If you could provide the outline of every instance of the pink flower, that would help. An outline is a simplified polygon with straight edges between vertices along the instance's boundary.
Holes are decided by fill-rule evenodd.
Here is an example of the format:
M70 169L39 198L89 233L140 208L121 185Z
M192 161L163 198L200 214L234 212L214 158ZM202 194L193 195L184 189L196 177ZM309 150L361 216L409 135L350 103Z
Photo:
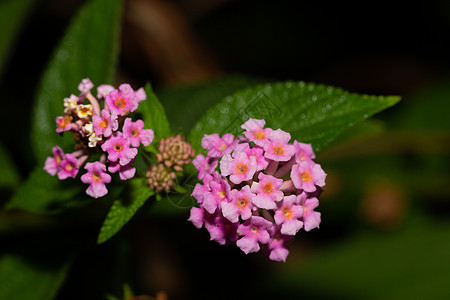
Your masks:
M119 176L121 180L125 180L133 178L136 172L136 168L132 167L131 164L134 163L134 158L131 162L124 166L121 165L117 162L111 162L108 168L109 173L114 173L119 172Z
M205 218L204 216L205 227L210 234L210 240L214 240L221 245L225 245L228 241L232 242L237 240L238 238L237 232L238 224L231 223L228 219L224 218L218 211L214 214L210 215L205 210Z
M209 192L210 192L210 189L208 185L206 184L203 185L199 183L198 182L195 186L193 191L191 195L193 197L197 200L198 204L202 204L203 203L204 195Z
M261 172L258 176L259 182L253 182L250 190L258 195L252 199L253 204L258 207L264 209L273 209L277 207L274 201L280 201L283 197L283 192L279 190L279 189L283 183L283 179L279 179L274 177L270 175L266 175Z
M115 113L111 114L109 110L105 109L104 108L101 112L101 116L95 115L92 117L94 130L95 130L95 134L98 136L102 135L105 137L109 137L112 133L112 132L117 130L118 128L118 123L117 116Z
M245 186L239 191L236 189L231 190L230 202L221 202L222 213L225 218L234 223L238 222L238 218L240 215L242 219L245 220L249 219L252 215L252 200L256 195L250 192L250 186Z
M303 207L298 203L296 195L290 195L284 197L282 202L279 203L278 208L275 212L274 219L276 224L281 225L281 233L285 235L294 235L303 227L303 222L299 220L303 215Z
M119 86L119 90L112 90L109 94L105 95L105 101L108 108L116 113L121 116L127 115L128 113L136 110L140 102L146 99L145 91L142 88L135 92L129 84L123 84Z
M271 260L276 261L281 261L285 262L289 252L288 248L286 247L286 243L291 241L293 238L293 236L287 236L280 233L280 226L274 225L269 231L271 238L268 244L266 252Z
M291 137L289 133L285 132L280 129L276 129L278 130L273 131L268 135L269 141L265 143L264 148L265 153L265 157L271 159L275 161L286 161L290 160L295 153L295 146L288 144Z
M77 162L77 158L70 154L66 154L64 159L60 162L60 167L58 173L58 179L63 180L69 177L75 178L78 172Z
M97 87L97 98L102 99L104 99L106 96L107 95L115 89L112 85L111 85L104 84Z
M190 216L188 220L189 221L191 221L195 227L199 229L203 226L205 214L205 210L201 208L196 207L192 207L190 211Z
M104 143L103 143L101 147L103 151L108 152L108 160L112 162L119 160L120 165L124 166L128 164L137 154L138 150L134 148L130 148L130 141L122 136L121 132L117 132L110 136L109 139Z
M304 197L300 204L303 206L303 219L304 227L305 231L309 231L315 228L319 228L319 227L321 220L321 213L313 210L317 207L318 207L319 203L318 199L314 197L315 198L310 198Z
M79 84L78 89L81 93L85 95L89 93L90 93L90 91L94 86L92 82L91 82L89 78L84 78L86 79L82 79L81 83Z
M220 163L221 174L224 176L230 175L230 181L235 184L239 184L244 181L250 180L253 176L255 174L257 165L254 155L249 158L245 152L241 152L236 154L234 159L230 154L224 155Z
M206 174L210 174L214 171L218 164L218 159L209 157L205 158L203 154L199 154L194 158L192 162L198 173L198 179L202 181Z
M56 122L57 126L56 132L59 133L66 131L69 131L72 127L72 117L69 115L63 115L65 116L60 116L56 118Z
M269 163L266 159L263 154L263 149L259 147L253 147L252 149L248 143L243 143L237 145L234 151L234 153L245 152L249 158L251 157L255 157L257 165L256 170L256 171L260 171L266 169Z
M270 240L270 236L268 230L272 227L273 223L259 216L253 216L248 220L239 226L237 230L238 234L243 237L238 240L236 244L246 254L259 251L260 249L259 243L263 244L267 244Z
M64 153L62 149L58 146L56 146L52 148L53 157L47 157L46 162L45 160L44 170L49 174L53 176L56 175L60 168L60 164L61 162L64 158Z
M247 130L243 133L248 140L255 143L257 145L263 147L268 140L268 136L273 130L269 128L264 129L265 121L266 120L262 120L250 118L249 120L244 123L241 127L242 129Z
M207 155L210 157L222 157L223 155L231 153L236 145L238 141L234 139L234 135L230 134L225 134L222 138L216 133L209 135L205 135L202 139L201 144L203 148L209 150Z
M311 160L315 158L315 155L313 150L311 144L297 142L295 139L293 144L296 150L295 157L294 155L296 163L300 163L303 161L307 160Z
M81 181L86 184L90 184L86 191L88 195L94 198L98 198L106 195L108 191L104 183L110 183L111 179L110 175L106 173L106 166L98 161L92 163L87 163L85 168L88 172L81 176Z
M126 118L123 127L123 137L129 139L133 147L139 147L141 142L144 146L148 146L152 143L154 136L154 132L150 129L144 129L144 122L141 120L137 120L136 122L132 122L131 118Z
M212 215L220 205L221 201L227 201L230 196L231 187L225 179L219 178L215 178L209 182L210 190L212 191L205 193L203 200L203 207Z
M307 192L313 192L317 190L316 185L321 187L325 185L325 181L326 175L322 169L320 165L308 160L305 160L298 164L293 165L290 175L295 187L298 189L301 189Z

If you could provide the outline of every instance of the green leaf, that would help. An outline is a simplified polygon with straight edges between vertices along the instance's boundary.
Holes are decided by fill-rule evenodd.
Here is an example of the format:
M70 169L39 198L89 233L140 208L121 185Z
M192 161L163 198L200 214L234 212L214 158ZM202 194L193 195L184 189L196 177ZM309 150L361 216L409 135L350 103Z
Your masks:
M63 114L63 99L73 93L78 94L77 86L83 78L90 78L95 85L106 83L112 83L115 72L118 50L121 9L122 0L91 0L85 5L71 23L65 35L54 54L40 84L34 108L31 133L34 153L39 162L43 162L45 157L49 155L54 145L62 145L63 150L73 144L73 139L67 134L63 140L55 131L56 127L55 122L56 117Z
M14 188L19 185L20 177L18 171L10 155L4 145L0 141L0 171L1 169L0 176L0 188Z
M72 207L78 207L90 203L92 199L84 193L86 186L83 186L79 180L76 181L69 179L62 181L55 177L51 176L38 166L30 175L13 196L11 200L7 204L7 209L22 209L31 212L41 214L50 214L57 213Z
M108 213L100 231L97 242L100 244L106 241L116 234L135 214L140 207L144 205L148 198L154 194L153 190L150 189L143 178L136 179L132 179L122 193L120 198L114 201L110 210Z
M172 132L163 106L162 106L155 93L154 93L150 84L146 84L145 90L147 97L146 101L141 102L137 111L138 113L142 114L142 116L146 129L152 129L155 135L154 140L150 147L151 148L155 149L153 145L158 142L162 138L171 136Z
M263 81L260 79L247 77L240 75L227 75L210 81L180 85L181 86L166 88L156 92L158 96L165 108L171 125L176 130L182 129L184 132L188 133L197 120L211 107L216 104L225 97L241 89L255 85Z
M6 254L0 257L0 299L13 299L46 300L54 299L60 286L63 282L70 266L70 262L66 261L62 262L56 262L49 265L47 260L45 265L41 262L29 260L24 257L17 254Z
M196 149L201 149L200 143L204 134L218 133L223 134L229 132L235 134L243 132L239 126L250 118L266 119L266 126L276 129L280 128L291 133L293 139L312 144L316 152L331 142L345 129L398 102L401 98L397 96L372 96L349 93L338 88L309 83L288 81L261 85L236 92L232 95L227 97L207 112L195 125L189 135L189 139Z
M32 0L4 0L0 2L0 79L1 77L3 68L6 61L11 50L12 50L15 38L19 31L27 14L31 7L33 2Z

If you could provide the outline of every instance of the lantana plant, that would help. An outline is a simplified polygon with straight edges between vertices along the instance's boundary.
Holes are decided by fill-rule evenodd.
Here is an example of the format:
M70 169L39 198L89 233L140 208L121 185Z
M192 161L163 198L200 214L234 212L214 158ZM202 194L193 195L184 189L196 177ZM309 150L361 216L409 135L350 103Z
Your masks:
M291 134L280 129L264 128L266 120L249 118L242 126L244 136L235 137L229 133L222 136L218 134L205 135L202 140L202 147L208 151L206 155L200 154L193 161L198 173L198 179L203 182L196 185L192 195L197 201L199 207L192 207L189 220L199 229L204 225L209 232L211 239L222 245L234 242L246 254L259 251L262 247L271 260L285 261L289 252L286 245L302 228L306 231L318 228L321 220L321 213L314 210L319 204L318 198L325 183L326 175L321 166L313 161L315 157L311 144L295 141L290 144Z
M84 165L87 172L80 177L82 182L89 185L85 192L90 196L96 198L105 196L108 192L106 185L112 181L109 173L119 173L120 180L126 180L135 176L136 170L132 165L138 152L139 145L149 146L152 142L154 137L153 129L144 129L144 122L140 120L133 121L128 115L137 109L140 102L145 100L146 96L143 88L134 91L129 84L121 84L117 90L112 85L100 85L97 89L97 98L92 95L91 91L94 87L93 83L87 78L82 80L78 87L80 94L77 96L73 94L64 99L64 115L56 118L56 132L60 133L71 132L76 142L74 152L66 153L57 145L52 150L53 156L46 158L44 169L52 176L57 175L59 179L76 178L80 168ZM102 110L98 99L104 100L104 106ZM91 158L95 160L91 162L86 162Z

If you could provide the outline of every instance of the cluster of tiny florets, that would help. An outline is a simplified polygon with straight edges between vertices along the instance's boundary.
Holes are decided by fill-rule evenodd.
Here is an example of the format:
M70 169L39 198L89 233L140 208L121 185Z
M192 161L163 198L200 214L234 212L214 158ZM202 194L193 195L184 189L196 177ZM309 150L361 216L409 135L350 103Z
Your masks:
M144 128L144 123L141 119L133 122L127 115L137 109L140 102L147 98L142 87L135 92L129 84L123 84L117 89L110 85L100 85L97 89L97 99L90 93L94 86L89 79L83 79L78 88L80 92L79 96L73 95L64 99L64 114L56 118L57 132L62 134L66 132L72 132L77 143L73 152L65 154L59 146L55 146L52 150L53 156L46 158L44 169L52 176L57 175L60 180L70 177L76 178L79 170L84 164L87 172L80 177L81 181L89 186L85 192L90 196L96 198L106 195L108 191L105 185L111 182L110 173L118 172L121 179L126 180L134 177L136 170L132 165L138 152L137 148L141 145L147 146L152 143L154 136L153 130ZM96 161L84 163L91 157L98 154L100 158ZM102 110L98 99L105 101L104 107Z
M181 135L173 137L164 138L160 140L159 151L157 155L158 165L151 165L146 174L148 181L150 187L157 193L164 191L167 192L175 186L174 180L176 177L176 172L182 172L185 165L189 164L195 155L195 151L191 146Z
M205 135L202 140L202 147L208 151L206 156L200 154L192 161L198 172L198 177L202 182L195 186L192 196L197 200L199 207L192 207L189 220L199 229L204 225L209 232L212 239L222 245L234 242L246 254L259 251L261 247L271 260L285 261L289 252L286 245L302 228L306 231L319 227L322 215L314 210L319 204L318 198L325 183L326 175L321 166L313 161L315 157L311 144L297 142L289 143L291 138L290 134L279 129L264 128L265 120L250 119L242 125L244 137L234 138L233 134L226 134L221 137L217 134Z
M159 152L157 156L159 162L164 163L165 166L172 167L176 171L183 171L183 166L189 164L195 155L195 151L188 142L187 143L181 135L177 135L176 137L170 137L166 139L161 139L159 147Z
M149 186L157 193L161 193L163 191L167 192L175 186L174 178L176 178L176 174L168 167L163 164L159 164L157 165L150 165L149 169L146 174Z

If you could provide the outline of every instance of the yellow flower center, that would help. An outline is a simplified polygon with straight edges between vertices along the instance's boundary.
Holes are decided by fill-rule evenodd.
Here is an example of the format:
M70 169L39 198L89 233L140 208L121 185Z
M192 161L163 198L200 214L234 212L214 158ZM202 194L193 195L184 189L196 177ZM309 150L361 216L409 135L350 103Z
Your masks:
M300 178L303 182L307 182L311 181L312 177L310 173L311 172L305 171L302 174L301 172Z
M72 117L68 115L66 115L61 119L60 120L58 125L60 129L64 129L70 122L71 124L72 118Z
M273 191L273 187L271 182L268 183L263 186L263 191L268 194L272 193Z
M139 132L141 131L138 130L133 128L131 131L131 135L134 137L138 137L139 136Z
M114 103L116 107L120 108L124 108L126 104L126 100L121 97L118 97L115 101Z
M277 155L283 155L284 153L284 147L280 145L277 145L273 147L273 153Z
M236 165L236 169L237 173L242 174L246 173L248 169L247 165L241 162L240 162Z
M255 130L254 134L255 138L260 140L265 138L265 134L263 130Z
M106 129L109 123L107 119L106 118L102 120L103 121L99 123L99 126L105 129L105 127Z
M224 151L228 146L225 144L221 144L221 146L219 148L220 151Z
M221 200L222 199L225 198L225 191L222 190L217 193L217 194Z
M247 198L240 198L239 200L238 198L237 205L240 209L241 209L245 208L247 205L249 201Z
M92 180L96 182L100 182L101 180L100 174L97 172L93 172L92 176Z
M121 144L116 144L115 146L114 144L114 149L117 153L118 152L122 151L123 147L123 145Z
M69 172L71 172L74 168L73 164L71 163L69 163L65 166L65 170Z
M293 214L292 210L289 207L285 206L282 211L283 216L288 219L292 218Z

